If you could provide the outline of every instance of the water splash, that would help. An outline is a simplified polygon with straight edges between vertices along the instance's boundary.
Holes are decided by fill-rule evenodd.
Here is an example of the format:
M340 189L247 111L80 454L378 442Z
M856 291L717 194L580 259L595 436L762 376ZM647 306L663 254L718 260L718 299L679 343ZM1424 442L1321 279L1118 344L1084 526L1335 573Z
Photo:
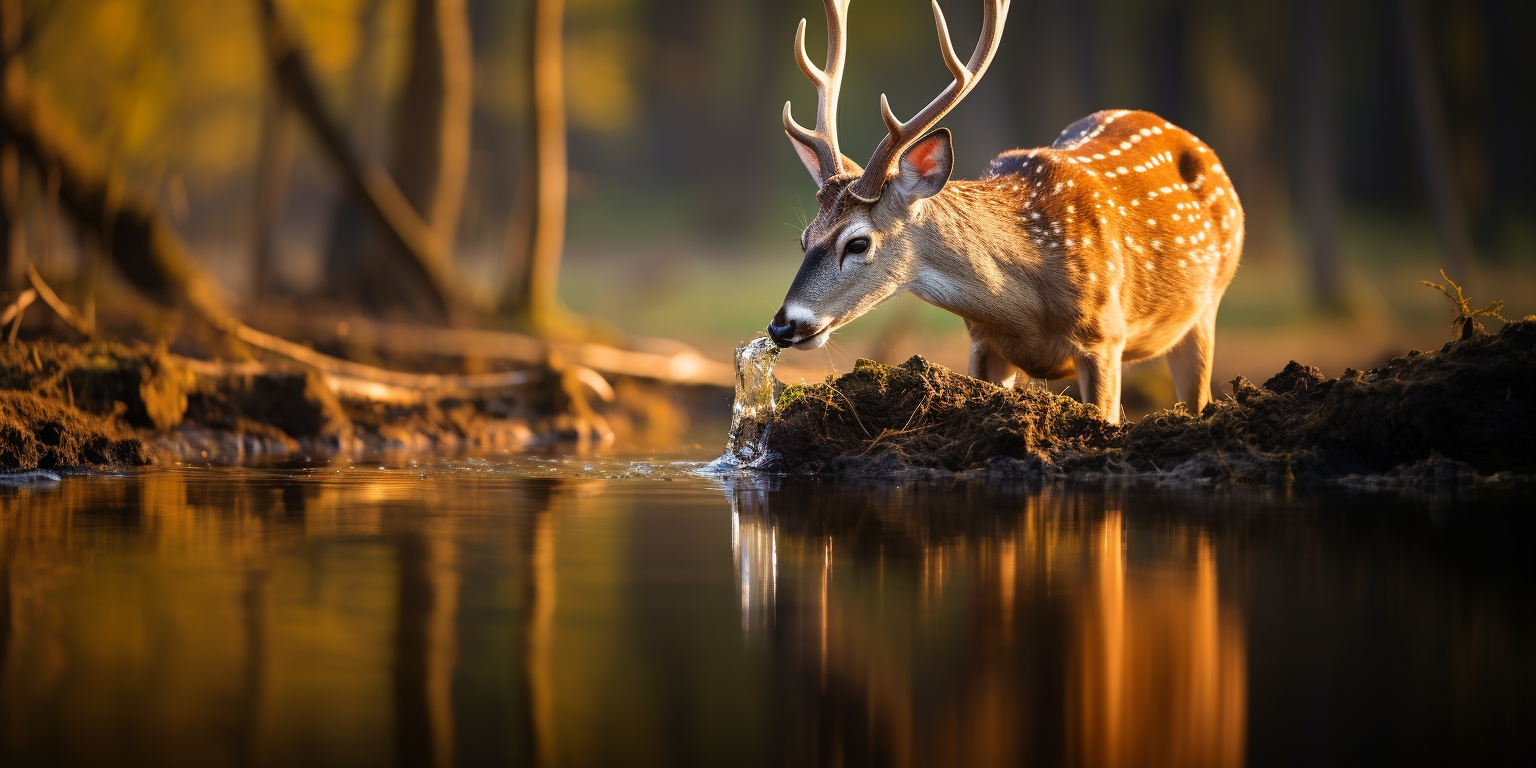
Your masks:
M760 466L766 457L766 438L776 406L775 401L773 369L781 349L766 337L759 337L737 348L735 354L736 390L730 429L725 453L706 469L725 470Z

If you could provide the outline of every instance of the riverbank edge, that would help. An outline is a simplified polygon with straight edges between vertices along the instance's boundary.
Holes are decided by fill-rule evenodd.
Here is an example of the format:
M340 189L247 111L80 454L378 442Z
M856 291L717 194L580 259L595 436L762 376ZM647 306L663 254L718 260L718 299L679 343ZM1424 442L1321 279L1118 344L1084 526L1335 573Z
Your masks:
M1086 480L1133 478L1185 485L1227 486L1244 485L1335 484L1363 488L1438 487L1532 482L1536 471L1536 343L1536 321L1509 322L1498 332L1450 342L1435 351L1413 351L1368 371L1349 369L1336 379L1295 361L1259 386L1240 376L1226 385L1227 393L1195 415L1178 406L1125 425L1105 424L1092 406L1036 388L1005 390L916 357L896 367L861 359L850 374L816 384L787 386L769 430L767 472L792 475L888 476L1046 480L1061 477Z

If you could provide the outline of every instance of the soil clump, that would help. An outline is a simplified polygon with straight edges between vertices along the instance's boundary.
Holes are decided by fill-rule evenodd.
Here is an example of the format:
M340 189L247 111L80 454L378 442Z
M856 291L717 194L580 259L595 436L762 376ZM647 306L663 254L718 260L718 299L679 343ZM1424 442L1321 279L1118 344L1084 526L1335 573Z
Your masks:
M796 474L968 474L1017 478L1131 476L1204 484L1305 483L1345 480L1356 485L1443 485L1492 478L1530 477L1536 464L1536 321L1509 322L1496 334L1478 334L1448 343L1436 352L1411 352L1369 372L1350 369L1335 379L1294 361L1259 387L1241 376L1231 383L1231 393L1192 415L1180 405L1120 427L1099 420L1096 408L1038 388L1002 389L916 357L896 367L861 359L850 374L823 383L786 387L768 437L772 471Z
M75 467L99 468L143 465L149 462L149 453L144 443L122 427L116 419L99 417L28 392L0 390L0 473Z

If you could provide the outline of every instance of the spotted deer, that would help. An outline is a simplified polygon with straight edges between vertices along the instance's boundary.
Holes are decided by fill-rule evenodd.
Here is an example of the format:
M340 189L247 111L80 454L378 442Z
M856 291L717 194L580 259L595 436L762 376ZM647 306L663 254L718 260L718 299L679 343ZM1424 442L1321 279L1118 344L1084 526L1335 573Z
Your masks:
M797 64L818 90L815 130L797 124L786 102L782 122L792 145L818 185L819 212L802 234L803 262L767 332L778 346L816 350L837 329L905 290L964 319L971 341L969 374L1003 386L1015 386L1019 374L1040 379L1077 378L1085 402L1094 403L1106 421L1119 421L1122 363L1168 355L1178 399L1198 412L1208 403L1217 307L1238 265L1244 230L1243 213L1231 182L1213 151L1193 135L1146 111L1099 111L1068 126L1050 147L1003 152L980 180L952 180L953 148L949 130L935 127L976 85L995 56L1009 0L985 0L980 40L968 62L959 61L937 1L933 5L940 50L954 81L912 119L901 122L881 95L881 112L888 131L864 168L839 152L836 113L846 47L848 0L824 0L828 29L827 65L817 69L804 50L806 22L802 19L794 41Z

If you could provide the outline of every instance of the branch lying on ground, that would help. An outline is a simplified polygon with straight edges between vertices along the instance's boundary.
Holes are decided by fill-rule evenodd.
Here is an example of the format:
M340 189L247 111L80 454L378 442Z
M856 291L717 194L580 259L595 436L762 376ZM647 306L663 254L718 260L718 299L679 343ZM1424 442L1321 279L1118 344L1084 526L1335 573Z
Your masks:
M463 313L447 255L429 225L411 205L388 172L376 163L364 159L341 128L329 115L298 39L298 33L277 0L257 0L264 29L267 49L277 81L355 194L366 204L387 231L410 257L407 266L429 285L440 308L451 320Z
M343 316L293 312L253 319L290 337L343 342L371 349L395 353L477 357L487 360L502 360L541 365L553 355L569 363L610 375L617 375L690 385L734 386L734 370L729 363L708 359L696 350L680 344L664 351L635 351L593 343L554 342L514 332L440 327L378 321L353 315Z

